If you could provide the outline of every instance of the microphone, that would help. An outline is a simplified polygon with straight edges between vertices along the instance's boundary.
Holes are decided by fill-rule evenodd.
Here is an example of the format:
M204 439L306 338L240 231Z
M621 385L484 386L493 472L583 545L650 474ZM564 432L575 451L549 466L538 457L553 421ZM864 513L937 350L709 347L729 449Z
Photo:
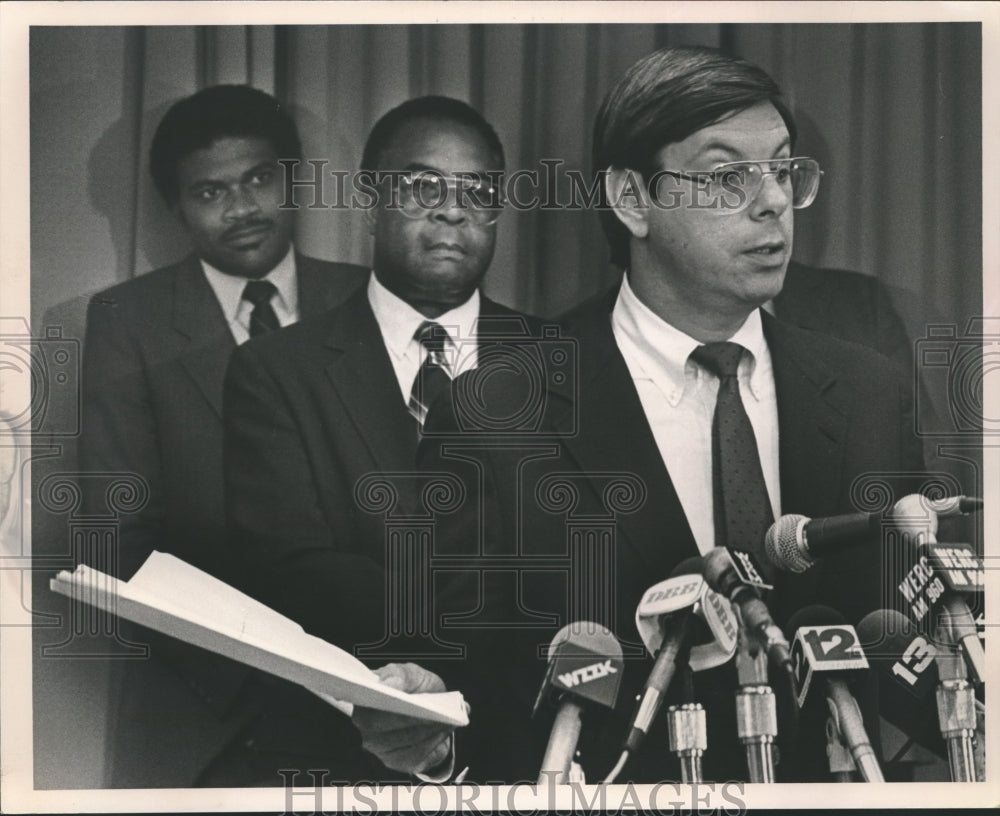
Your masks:
M972 613L963 595L974 594L980 609L984 581L982 564L971 546L963 544L938 544L936 537L939 517L955 516L977 511L983 506L983 499L963 496L929 499L921 494L911 494L900 499L886 516L876 513L859 513L814 520L795 514L783 515L769 529L765 538L765 549L772 564L780 569L797 573L809 569L820 556L858 545L879 542L882 518L891 520L894 533L900 534L904 542L915 541L907 550L884 553L892 564L890 573L903 575L900 580L892 579L898 591L898 603L918 625L934 605L939 616L949 618L948 628L961 648L973 681L979 685L985 680L985 658ZM907 562L903 571L898 563Z
M964 515L981 510L984 506L984 499L976 497L958 496L927 501L939 517L948 517L958 515Z
M936 716L935 691L939 679L936 659L939 650L931 640L923 635L909 618L895 610L879 609L868 614L858 623L857 633L870 665L876 672L879 683L879 713L907 737L943 757L945 752Z
M932 609L936 611L938 629L947 636L946 645L959 645L974 682L981 685L985 679L985 658L972 612L965 598L972 597L975 606L981 609L985 580L984 565L971 545L956 543L943 544L937 541L938 515L953 515L963 512L963 507L979 508L981 500L962 497L939 500L928 500L916 493L899 500L893 511L897 528L901 533L902 549L896 552L896 559L905 566L896 585L898 604L918 626L928 627L922 623Z
M658 713L678 665L688 662L695 672L721 665L730 659L735 649L737 630L732 612L723 599L709 589L700 573L703 567L701 558L696 556L684 560L673 569L671 577L649 588L644 594L636 610L636 626L645 645L655 660L629 725L622 753L615 767L604 780L603 785L612 783L625 764L629 755L637 751ZM693 617L701 618L705 623L700 632L689 625ZM697 716L685 707L683 717L691 719Z
M937 518L960 515L976 511L983 506L983 499L961 496L932 500L920 494L911 494L899 500L888 513L855 513L816 519L796 514L784 515L774 522L765 534L765 550L772 565L784 571L799 573L811 567L822 556L855 546L879 543L881 522L885 519L891 520L898 531L914 533L920 542L929 531L932 536L937 530Z
M972 680L979 686L985 681L985 657L972 612L965 598L970 596L977 599L976 605L980 607L985 584L983 564L969 544L943 544L930 542L921 547L922 553L933 570L934 578L944 588L937 600L938 613L937 618L938 632L945 637L944 642L949 645L956 645L960 648Z
M667 616L688 609L706 624L689 633L690 639L688 662L694 672L710 669L728 662L734 654L738 637L738 624L731 606L722 596L709 588L701 574L679 574L678 570L702 569L701 557L693 557L681 563L671 577L647 589L637 607L635 617L637 630L650 655L660 654L663 644Z
M829 607L811 606L798 611L789 621L787 630L795 633L792 649L799 707L803 706L811 689L820 684L824 685L833 727L828 729L828 736L839 737L850 753L865 782L883 782L884 778L864 726L860 709L848 686L847 679L852 673L867 670L868 664L858 642L858 637L853 627L846 623L842 615Z
M981 499L962 496L931 500L918 493L902 498L894 507L893 514L897 527L917 545L915 551L919 558L918 563L906 575L898 587L914 620L919 622L932 604L937 606L939 627L951 640L946 641L949 645L958 644L975 683L980 684L985 681L985 658L972 613L963 596L973 595L980 609L984 587L984 566L972 546L964 544L942 544L937 541L938 518L963 514L980 509L983 504Z
M940 683L936 693L939 726L948 748L949 763L952 780L965 782L980 781L974 744L977 724L975 691L968 679L968 661L956 654L955 643L966 626L956 627L954 618L949 619L947 612L943 612L939 617L936 637L946 645L946 650L935 655Z
M879 679L890 684L891 693L880 693L880 714L903 731L906 736L942 756L946 745L952 781L981 781L974 748L977 723L974 690L967 680L965 665L952 647L940 649L916 629L912 621L895 610L878 610L869 614L859 623L858 632L862 642L874 644L867 654L879 673ZM929 704L932 698L936 700L936 705Z
M534 717L545 700L558 700L558 706L540 771L539 784L567 784L582 725L582 712L586 706L613 709L616 703L624 667L622 649L616 637L605 627L589 621L578 621L563 627L551 641L548 652L548 667L532 713Z
M741 575L731 554L726 548L718 547L709 551L704 557L704 577L710 588L726 597L739 608L741 618L745 627L763 646L771 663L787 672L791 672L791 662L788 642L773 620L767 607L761 598L758 586ZM739 561L743 562L747 554L733 550Z
M900 531L914 535L919 543L936 540L939 518L965 515L980 510L983 506L983 499L963 496L949 497L938 499L930 499L919 493L908 495L896 502L891 512L894 524Z
M636 623L646 645L656 657L629 727L623 750L627 754L636 753L659 710L687 642L687 638L690 620L704 593L705 583L701 575L701 563L697 556L683 561L675 567L670 578L648 589L637 608Z
M780 570L801 573L815 564L817 559L831 552L879 540L882 513L855 513L826 518L812 519L796 514L783 515L772 524L765 536L765 550L771 563Z

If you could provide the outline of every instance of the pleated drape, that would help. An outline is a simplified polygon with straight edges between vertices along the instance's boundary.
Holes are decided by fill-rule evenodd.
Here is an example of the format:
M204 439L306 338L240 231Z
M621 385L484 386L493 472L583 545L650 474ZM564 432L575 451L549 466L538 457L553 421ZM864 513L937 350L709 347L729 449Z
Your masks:
M600 98L617 76L641 55L661 45L697 43L723 47L763 66L782 84L801 125L798 152L817 156L827 174L814 207L797 215L796 257L808 263L851 268L879 277L909 299L909 306L957 321L981 312L981 47L978 23L939 24L489 25L65 28L32 31L32 207L35 316L68 294L82 295L175 259L185 242L154 191L145 166L151 134L169 103L206 85L223 82L248 83L275 94L291 108L301 127L306 155L328 170L354 171L367 133L380 114L411 96L436 92L468 100L495 125L507 152L508 168L589 172L590 129ZM554 316L614 280L595 213L564 209L507 211L500 222L497 255L485 282L488 293L511 306ZM318 207L301 210L297 242L307 254L367 264L371 244L362 212ZM53 178L59 178L60 195L49 195Z

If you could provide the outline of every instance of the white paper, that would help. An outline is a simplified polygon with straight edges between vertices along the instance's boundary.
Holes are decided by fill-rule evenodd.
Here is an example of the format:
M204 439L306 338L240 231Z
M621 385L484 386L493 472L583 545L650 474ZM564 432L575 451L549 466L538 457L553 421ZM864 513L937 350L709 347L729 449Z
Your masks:
M332 644L305 632L298 624L208 574L171 555L154 551L130 582L123 582L81 564L74 572L62 571L49 583L53 591L115 613L124 618L302 685L348 714L354 704L462 727L468 723L461 693L409 694L383 685L376 674L350 654Z

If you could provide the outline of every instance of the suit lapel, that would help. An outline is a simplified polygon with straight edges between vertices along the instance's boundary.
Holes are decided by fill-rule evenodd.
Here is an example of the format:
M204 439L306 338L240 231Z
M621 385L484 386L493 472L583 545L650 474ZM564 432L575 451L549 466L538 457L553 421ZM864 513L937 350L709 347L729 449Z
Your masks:
M172 325L175 333L184 339L184 349L180 357L180 363L193 379L217 415L221 418L223 383L227 364L236 345L218 302L196 258L191 256L180 264L174 281Z
M846 418L828 399L836 384L836 375L824 363L821 355L815 351L810 335L764 314L764 329L772 357L778 406L781 497L781 513L799 513L810 516L830 515L836 512L839 487L842 475Z
M171 324L184 345L180 360L182 365L192 378L215 412L221 419L223 384L227 365L236 345L214 292L205 277L197 257L191 256L179 264L174 282L174 298ZM299 311L302 318L322 314L335 306L342 298L343 289L351 283L332 280L333 273L323 269L311 258L296 254L296 276L299 289Z
M327 341L327 346L339 353L337 359L328 366L328 375L342 403L354 422L379 468L387 471L412 469L415 465L417 444L419 440L417 427L405 404L380 331L367 298L367 287L362 285L341 306L331 313L333 325ZM524 322L512 311L483 297L479 316L487 320L485 331L490 334L515 333Z
M574 394L567 390L551 392L554 405L552 420L557 431L566 434L563 447L585 473L611 469L640 475L647 492L645 512L620 516L618 530L644 561L651 566L662 564L664 548L673 547L677 552L676 561L698 553L687 520L662 460L628 369L617 350L607 311L598 311L581 319L573 335L579 340L580 378L578 409L574 418ZM778 408L782 513L797 512L812 516L831 515L837 511L837 497L842 476L845 417L827 399L836 382L835 374L824 365L808 335L764 315L765 334L772 354ZM579 431L571 435L573 423L579 421Z
M645 504L638 512L619 515L617 522L618 534L653 573L665 578L667 570L686 557L699 555L690 528L657 446L629 371L618 349L611 326L609 310L602 310L581 321L570 335L577 338L580 369L579 394L575 395L569 391L555 392L553 422L557 430L564 435L564 448L584 473L615 472L636 474L646 490ZM572 433L574 422L579 425L577 433ZM580 401L574 412L574 398Z
M414 467L418 437L416 425L405 405L380 331L368 301L366 287L362 287L331 314L333 325L326 345L337 353L336 359L327 366L327 373L338 396L360 433L378 468L387 471L410 470Z
M838 511L837 497L843 473L844 441L846 433L846 417L831 404L830 398L836 387L836 374L825 365L821 351L815 348L811 334L764 314L764 331L772 357L779 418L779 453L782 514L795 513L809 517L830 516ZM774 594L769 604L779 619L815 600L821 583L822 566L794 576L779 576Z

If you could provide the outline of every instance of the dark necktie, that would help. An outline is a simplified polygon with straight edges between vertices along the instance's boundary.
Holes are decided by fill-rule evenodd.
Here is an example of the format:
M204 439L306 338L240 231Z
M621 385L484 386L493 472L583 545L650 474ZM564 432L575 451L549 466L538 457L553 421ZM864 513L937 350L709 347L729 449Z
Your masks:
M767 575L773 574L764 558L764 537L774 519L765 483L754 432L740 395L737 371L744 347L732 342L717 342L699 346L691 355L691 359L718 377L720 381L712 429L713 495L716 546L728 546L753 553Z
M277 316L271 305L271 300L277 289L271 282L264 280L249 280L246 285L242 297L254 306L250 316L249 334L252 338L271 331L277 330L280 326Z
M448 372L448 363L443 351L447 335L445 331L438 323L431 321L424 321L418 328L414 336L427 351L426 358L420 367L414 380L408 406L411 413L423 427L428 411L436 398L450 386L451 378Z

